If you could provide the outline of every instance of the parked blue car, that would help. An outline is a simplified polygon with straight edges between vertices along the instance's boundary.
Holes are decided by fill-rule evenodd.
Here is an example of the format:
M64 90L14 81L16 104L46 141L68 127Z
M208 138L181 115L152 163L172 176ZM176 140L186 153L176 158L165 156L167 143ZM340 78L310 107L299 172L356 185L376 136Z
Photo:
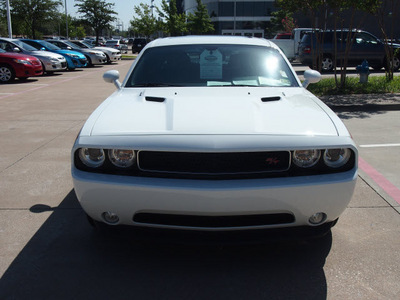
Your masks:
M45 50L51 52L57 53L64 56L66 58L67 64L67 68L70 70L74 70L75 68L79 68L87 66L87 58L82 53L75 51L68 50L64 50L46 41L42 40L21 39L21 41L22 41L30 45L39 50Z

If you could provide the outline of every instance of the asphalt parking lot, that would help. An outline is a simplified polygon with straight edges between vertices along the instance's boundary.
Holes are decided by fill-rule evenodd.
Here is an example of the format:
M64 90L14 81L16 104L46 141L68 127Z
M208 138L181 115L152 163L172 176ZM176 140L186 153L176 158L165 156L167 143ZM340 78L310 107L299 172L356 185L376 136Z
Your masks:
M183 299L398 299L400 294L400 262L398 258L400 246L400 179L398 170L400 165L400 110L384 108L366 111L342 110L338 113L350 130L360 150L360 174L354 196L347 209L329 235L320 240L305 242L268 243L259 245L183 244L172 242L140 241L132 239L126 232L113 236L96 234L87 222L74 193L70 172L70 151L76 136L87 117L116 88L102 80L102 74L109 69L118 69L124 78L132 61L123 59L118 64L108 65L40 77L0 86L0 134L2 149L0 159L0 299Z

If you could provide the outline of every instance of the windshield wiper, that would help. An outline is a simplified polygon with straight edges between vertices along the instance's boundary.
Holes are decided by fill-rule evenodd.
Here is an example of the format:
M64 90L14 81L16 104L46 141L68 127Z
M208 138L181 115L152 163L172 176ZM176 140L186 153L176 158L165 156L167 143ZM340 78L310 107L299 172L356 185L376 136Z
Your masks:
M181 85L170 84L158 83L147 83L143 84L136 84L128 87L180 87Z

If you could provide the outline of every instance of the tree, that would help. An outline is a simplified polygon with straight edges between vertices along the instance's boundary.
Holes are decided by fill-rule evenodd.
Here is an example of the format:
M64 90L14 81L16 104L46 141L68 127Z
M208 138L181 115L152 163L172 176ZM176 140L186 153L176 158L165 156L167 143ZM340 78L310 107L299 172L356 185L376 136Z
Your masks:
M186 22L186 18L185 14L179 14L177 11L176 0L171 0L167 4L166 0L162 0L161 6L161 10L158 8L156 8L160 17L164 19L160 24L164 32L168 33L171 36L176 36L181 35L187 31Z
M47 0L14 0L10 2L12 16L13 30L18 34L22 34L27 35L34 39L38 37L40 30L57 15L58 11L58 7L61 5L61 1Z
M214 27L212 23L206 7L201 1L202 0L196 0L197 4L197 8L194 14L190 13L189 12L187 26L189 31L194 34L200 34L198 35L209 33L214 31Z
M157 31L158 25L157 19L154 17L151 11L151 7L147 4L141 3L137 6L134 6L134 10L137 16L134 16L132 21L131 19L131 25L134 31L138 33L142 34L146 37L149 37Z
M297 27L296 22L296 21L293 17L293 12L289 12L284 9L280 9L282 10L278 10L271 13L272 16L271 21L271 29L273 33L280 32L292 32L293 29Z
M328 11L332 11L334 18L334 41L337 41L337 29L348 29L345 37L342 30L340 41L346 41L342 44L334 43L335 47L334 53L337 54L339 46L340 50L344 49L344 53L343 58L340 62L341 69L340 72L340 81L337 80L336 67L336 55L333 57L324 57L322 51L322 43L324 39L324 32L321 34L316 34L316 45L311 45L314 50L314 63L320 70L323 60L331 59L334 63L334 67L336 84L338 89L344 89L346 84L347 66L350 51L355 39L355 33L353 29L360 28L367 16L377 9L382 0L277 0L278 6L284 8L290 12L302 12L310 16L313 29L317 29L317 19L322 20L318 29L326 29ZM357 24L355 20L356 15L361 16Z
M102 0L74 0L78 2L74 7L78 7L78 13L82 14L85 22L92 27L95 32L96 38L96 44L98 43L99 37L102 30L109 27L110 23L116 19L113 15L117 14L113 9L115 3L108 3Z
M385 45L386 59L385 63L386 75L387 80L393 80L394 76L395 60L398 60L400 56L400 53L396 53L393 50L393 44L392 46L394 36L393 32L395 27L395 20L397 20L399 9L400 1L396 0L381 0L381 5L377 6L376 10L374 11L374 15L375 15L382 33L384 45ZM390 15L385 14L390 10Z

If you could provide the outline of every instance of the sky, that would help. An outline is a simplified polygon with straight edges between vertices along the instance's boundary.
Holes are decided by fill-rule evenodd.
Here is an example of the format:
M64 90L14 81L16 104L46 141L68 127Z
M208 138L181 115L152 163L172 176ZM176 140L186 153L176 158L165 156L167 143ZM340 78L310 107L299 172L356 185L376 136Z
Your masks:
M119 14L115 17L119 19L118 23L123 25L123 28L120 27L120 29L127 30L130 25L130 20L132 20L134 13L133 7L138 5L142 2L151 5L151 0L116 0L112 1L108 0L105 0L106 2L115 4L113 10ZM80 17L81 15L76 13L78 8L74 7L75 1L73 0L66 0L67 8L67 13L73 17ZM155 0L153 5L160 7L161 0ZM62 0L62 3L65 4L65 0ZM117 25L115 21L113 25Z

